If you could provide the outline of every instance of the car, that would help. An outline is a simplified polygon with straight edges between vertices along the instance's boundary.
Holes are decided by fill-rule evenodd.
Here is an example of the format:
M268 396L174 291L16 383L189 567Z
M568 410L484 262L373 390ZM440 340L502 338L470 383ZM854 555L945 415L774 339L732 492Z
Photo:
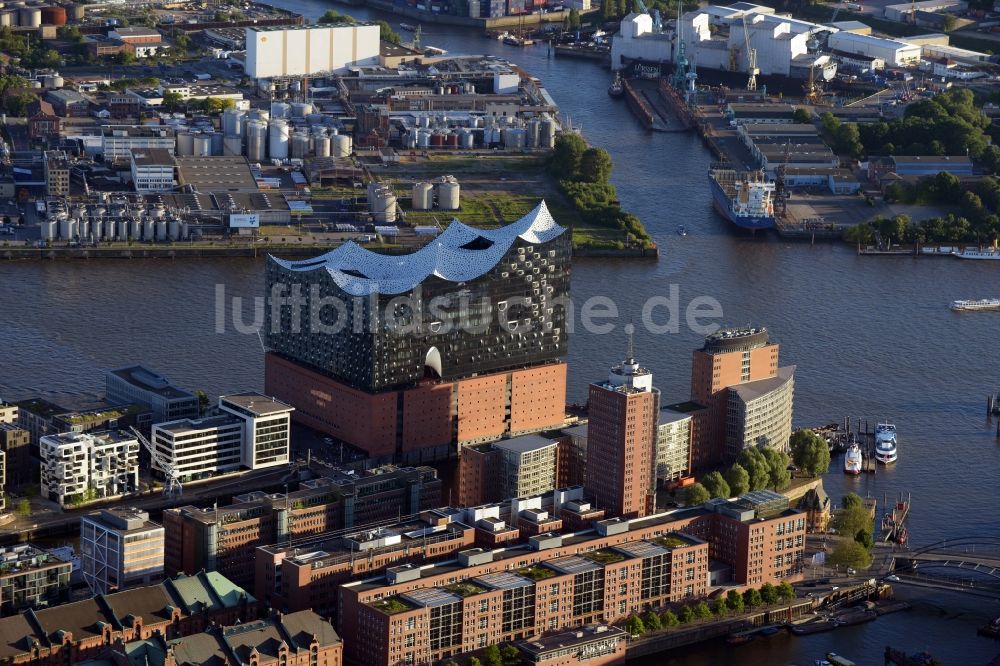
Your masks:
M848 575L856 575L856 570L852 568L848 568L847 571Z
M886 580L892 582L900 582L900 578L893 574L889 574L891 575L886 576Z
M789 464L786 469L789 471L795 472L799 470L797 466L793 464Z

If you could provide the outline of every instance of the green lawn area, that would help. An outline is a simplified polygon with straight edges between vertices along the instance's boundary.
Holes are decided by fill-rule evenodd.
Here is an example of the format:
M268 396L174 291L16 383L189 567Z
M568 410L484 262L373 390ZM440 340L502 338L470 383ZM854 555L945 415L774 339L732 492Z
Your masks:
M385 613L391 615L410 610L413 608L410 604L395 596L370 603L372 607Z
M615 551L604 549L582 554L580 555L583 557L605 565L620 562L624 560L625 556Z
M463 597L472 596L486 592L486 588L469 581L460 582L445 586L445 589Z
M551 569L533 564L532 566L520 568L516 570L516 573L536 581L544 580L555 576L557 574Z
M677 548L691 545L686 541L676 536L666 535L652 540L665 547L672 548Z

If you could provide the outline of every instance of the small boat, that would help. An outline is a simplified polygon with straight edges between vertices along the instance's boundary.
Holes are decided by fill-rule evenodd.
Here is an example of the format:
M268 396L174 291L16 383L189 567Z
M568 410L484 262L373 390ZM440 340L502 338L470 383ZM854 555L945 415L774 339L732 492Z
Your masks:
M688 233L685 226L681 225L680 224L677 228L677 234L681 236L686 236Z
M991 311L1000 310L1000 298L991 298L989 299L967 300L957 300L952 302L950 306L951 310L960 312L967 311Z
M615 77L608 89L608 94L613 98L621 98L624 94L624 85L620 73L616 73Z
M399 27L403 30L411 32L416 32L417 27L411 24L400 22Z
M777 625L771 625L763 628L758 631L759 636L768 637L773 636L781 631L782 627Z
M851 660L831 652L826 655L826 659L834 666L856 666L855 662Z
M959 259L978 260L1000 260L1000 249L982 249L966 248L961 251L956 250L951 254Z
M846 451L844 463L844 473L852 475L860 475L862 467L862 457L861 450L857 443L853 443Z
M875 457L877 462L884 464L890 464L896 462L897 458L897 452L896 429L895 425L888 423L878 423L875 428Z

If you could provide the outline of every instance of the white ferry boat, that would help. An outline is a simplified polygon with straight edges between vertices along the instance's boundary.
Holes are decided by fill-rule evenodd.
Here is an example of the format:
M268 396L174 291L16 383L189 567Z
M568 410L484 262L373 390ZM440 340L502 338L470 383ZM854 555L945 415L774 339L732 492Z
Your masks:
M896 429L895 425L888 423L878 423L875 428L875 458L879 463L888 464L894 463L897 459L897 450Z
M1000 249L992 248L981 249L971 248L966 248L960 251L958 250L953 251L952 255L960 259L979 260L1000 260Z
M991 298L989 299L967 300L959 300L953 301L950 307L955 311L981 311L1000 310L1000 298Z
M844 463L844 474L860 475L862 467L862 457L861 450L858 444L854 442L846 451Z

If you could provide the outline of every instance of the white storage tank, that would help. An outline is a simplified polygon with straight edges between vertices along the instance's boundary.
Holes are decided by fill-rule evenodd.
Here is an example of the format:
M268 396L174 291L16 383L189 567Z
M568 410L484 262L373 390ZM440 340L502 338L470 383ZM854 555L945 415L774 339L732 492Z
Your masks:
M181 225L179 221L175 218L171 218L168 223L168 232L170 240L179 240L181 237Z
M166 219L161 218L156 220L155 227L156 241L163 241L167 240L167 223Z
M291 113L293 118L305 118L314 111L311 103L301 102L296 102L291 105Z
M90 223L87 218L83 218L76 221L77 227L76 234L81 240L85 240L89 238L90 234Z
M91 221L91 233L95 241L103 240L104 228L103 220L99 218L93 218Z
M554 148L555 140L555 121L550 117L544 117L540 123L538 147L545 149L550 149Z
M308 155L310 142L308 133L300 131L296 131L292 136L291 141L291 157L300 159L304 158Z
M211 140L211 150L213 156L219 156L223 155L224 149L224 134L219 131L215 131L210 134Z
M331 137L324 134L316 136L314 140L316 157L331 157Z
M183 132L178 132L176 140L177 144L177 156L190 156L194 154L194 136L190 133L185 131Z
M210 135L206 134L198 134L193 137L193 156L200 157L207 157L212 155L212 140Z
M130 229L127 235L128 235L134 240L141 240L142 234L142 225L141 220L137 218L133 218L130 222ZM120 234L123 239L126 235L126 234L123 230ZM122 226L126 224L126 220L122 220Z
M17 11L4 11L0 13L0 27L13 27L17 25Z
M181 236L182 240L187 240L190 234L189 223L183 222L181 225Z
M432 183L422 182L417 182L413 188L413 209L425 211L433 208L434 187Z
M143 240L148 241L154 240L155 234L155 221L151 218L146 218L143 222Z
M240 136L226 136L223 141L223 156L239 156L243 154L242 137Z
M67 217L60 220L59 225L59 237L64 240L72 240L76 233L77 226L76 220Z
M403 147L408 149L412 149L416 147L416 129L411 129L401 135L401 143Z
M41 26L41 9L37 7L23 7L19 9L19 25L23 27L31 27L36 28Z
M459 184L455 178L451 176L445 176L438 185L437 190L438 205L441 210L458 210L460 207L460 188Z
M472 149L474 146L474 135L471 130L464 128L459 131L459 144L462 149Z
M332 137L331 143L332 152L334 157L348 157L352 151L352 140L349 135L337 134Z
M538 146L540 134L540 121L536 119L531 119L526 126L526 140L525 144L527 148L534 148Z
M255 121L262 121L266 123L270 120L270 114L267 110L259 109L247 111L246 118L246 122Z
M242 130L244 122L245 111L234 108L229 108L224 110L222 120L222 129L225 136L238 136L243 134Z
M42 222L42 239L51 241L55 239L57 234L57 221L50 219Z
M259 163L265 160L267 156L266 151L268 126L266 122L260 121L250 121L247 125L247 156L250 161Z
M376 223L395 223L397 212L397 205L396 196L388 186L371 182L368 188L368 195L369 207Z
M285 159L288 157L289 145L289 129L288 124L284 120L278 119L271 122L269 126L269 157L273 159Z
M422 128L417 130L416 145L419 148L427 148L430 146L432 131Z
M272 102L270 106L270 117L273 119L280 119L287 118L289 114L289 104L282 102Z

